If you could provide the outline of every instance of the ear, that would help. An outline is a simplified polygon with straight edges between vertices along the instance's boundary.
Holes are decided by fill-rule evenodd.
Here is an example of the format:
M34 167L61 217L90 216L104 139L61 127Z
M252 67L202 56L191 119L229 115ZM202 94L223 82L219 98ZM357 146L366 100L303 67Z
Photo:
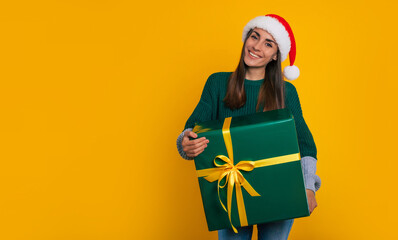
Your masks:
M276 52L272 58L272 59L276 61L278 56L278 51L280 50L276 51Z

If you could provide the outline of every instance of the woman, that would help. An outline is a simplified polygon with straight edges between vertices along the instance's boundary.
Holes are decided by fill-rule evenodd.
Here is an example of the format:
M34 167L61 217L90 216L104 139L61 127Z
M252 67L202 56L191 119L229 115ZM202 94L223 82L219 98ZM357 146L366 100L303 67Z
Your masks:
M270 14L254 18L245 26L242 37L244 42L238 66L234 72L221 72L212 74L208 79L203 90L200 101L186 123L184 130L177 139L177 147L180 154L183 158L191 160L203 152L209 142L205 137L198 139L196 134L192 130L196 122L233 117L252 114L256 112L287 108L292 112L296 126L307 195L310 212L312 212L317 205L314 193L320 188L320 179L316 174L317 150L311 133L302 115L301 107L298 95L294 85L283 80L281 68L281 63L289 54L290 65L284 69L283 74L288 80L295 80L299 75L299 70L294 64L296 49L293 33L289 25L281 16ZM287 239L294 220L292 219L258 225L258 239ZM219 239L251 239L253 226L238 228L237 235L230 229L218 230Z

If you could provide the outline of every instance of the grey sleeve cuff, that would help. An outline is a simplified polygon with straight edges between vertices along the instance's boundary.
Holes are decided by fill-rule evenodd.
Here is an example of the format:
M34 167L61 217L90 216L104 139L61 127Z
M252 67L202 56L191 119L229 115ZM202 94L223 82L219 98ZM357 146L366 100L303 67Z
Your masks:
M195 159L193 158L188 157L184 151L183 152L182 140L184 136L184 133L187 131L191 131L194 129L192 128L188 128L186 129L178 136L177 141L177 149L181 157L187 160L191 160Z
M321 181L320 177L316 175L316 167L317 159L314 158L310 156L306 156L301 158L301 162L304 176L305 188L311 190L315 193L319 189L321 185Z

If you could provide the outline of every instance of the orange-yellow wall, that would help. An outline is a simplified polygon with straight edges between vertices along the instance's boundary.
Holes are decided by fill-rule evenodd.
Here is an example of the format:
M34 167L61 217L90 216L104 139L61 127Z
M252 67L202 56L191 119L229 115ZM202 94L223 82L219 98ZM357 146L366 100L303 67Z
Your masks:
M241 35L244 25L254 17L269 13L279 14L289 21L296 36L297 46L296 64L301 70L301 77L293 82L299 93L304 115L318 146L318 173L322 180L322 186L317 195L318 206L311 217L296 220L289 239L392 239L395 234L396 220L398 212L396 188L398 163L395 152L397 148L397 52L396 16L398 9L395 1L267 1L95 1L3 1L0 11L0 240L64 240L187 239L217 239L217 232L208 232L193 163L179 158L175 142L198 101L206 79L213 72L234 70L242 46Z

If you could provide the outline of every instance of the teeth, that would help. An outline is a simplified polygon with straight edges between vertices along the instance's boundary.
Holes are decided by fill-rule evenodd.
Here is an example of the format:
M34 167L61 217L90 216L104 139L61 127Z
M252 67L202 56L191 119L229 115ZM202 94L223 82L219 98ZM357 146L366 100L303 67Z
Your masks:
M249 53L249 54L257 58L261 58L260 57L250 52Z

